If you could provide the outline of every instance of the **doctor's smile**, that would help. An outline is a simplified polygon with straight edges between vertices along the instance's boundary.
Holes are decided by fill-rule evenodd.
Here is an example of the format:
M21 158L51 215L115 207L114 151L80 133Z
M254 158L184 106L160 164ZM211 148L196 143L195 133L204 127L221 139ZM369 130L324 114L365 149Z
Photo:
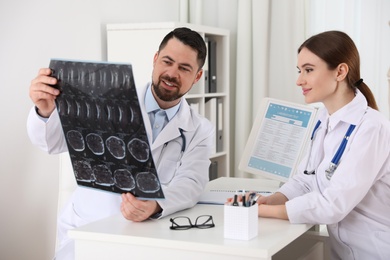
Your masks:
M161 82L165 84L165 86L164 87L169 90L173 90L177 89L179 92L180 88L180 85L175 78L170 78L172 77L164 76L166 77L161 77L160 83Z

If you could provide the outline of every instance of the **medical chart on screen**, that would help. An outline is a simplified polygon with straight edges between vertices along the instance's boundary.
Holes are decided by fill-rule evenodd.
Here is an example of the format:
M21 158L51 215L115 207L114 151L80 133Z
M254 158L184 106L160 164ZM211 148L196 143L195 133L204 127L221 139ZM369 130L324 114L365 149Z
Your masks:
M52 59L50 63L52 75L58 79L58 83L55 87L62 92L56 100L57 109L67 144L75 177L78 185L110 192L119 193L129 192L137 197L147 199L163 199L164 196L153 159L144 124L135 87L131 64L122 64Z
M292 175L300 159L308 139L309 133L312 127L314 117L316 113L316 109L312 107L286 102L279 100L265 99L256 121L251 132L251 136L244 153L245 169L251 169L256 173L263 173L267 176L278 180L285 181Z

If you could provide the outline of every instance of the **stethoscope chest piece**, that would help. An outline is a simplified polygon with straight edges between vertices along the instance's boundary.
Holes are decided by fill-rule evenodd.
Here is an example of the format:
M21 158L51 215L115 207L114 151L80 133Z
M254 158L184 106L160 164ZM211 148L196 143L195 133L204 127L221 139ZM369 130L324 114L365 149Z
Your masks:
M329 181L330 180L334 173L337 168L337 165L333 163L330 163L329 168L325 171L326 173L326 177Z

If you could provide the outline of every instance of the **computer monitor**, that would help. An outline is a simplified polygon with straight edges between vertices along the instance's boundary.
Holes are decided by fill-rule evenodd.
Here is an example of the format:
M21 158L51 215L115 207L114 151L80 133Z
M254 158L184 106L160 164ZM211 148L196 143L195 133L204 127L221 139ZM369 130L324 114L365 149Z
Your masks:
M316 115L318 108L311 106L270 98L264 98L261 103L252 128L239 165L239 170L259 176L283 182L287 182L293 175L301 159L307 145L310 140L310 136L316 120Z

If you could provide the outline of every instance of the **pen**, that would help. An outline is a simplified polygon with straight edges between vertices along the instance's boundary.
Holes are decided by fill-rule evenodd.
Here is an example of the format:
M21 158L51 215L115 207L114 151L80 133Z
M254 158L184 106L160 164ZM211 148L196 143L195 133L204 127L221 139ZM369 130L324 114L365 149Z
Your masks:
M257 201L261 195L257 194L255 198L252 200L251 205L255 205Z
M234 200L232 204L232 206L238 206L237 197L237 192L234 196Z
M249 207L252 206L253 200L256 194L255 192L251 192L248 197L248 199L247 203Z
M246 200L246 198L245 193L242 197L242 205L243 207L247 207Z

